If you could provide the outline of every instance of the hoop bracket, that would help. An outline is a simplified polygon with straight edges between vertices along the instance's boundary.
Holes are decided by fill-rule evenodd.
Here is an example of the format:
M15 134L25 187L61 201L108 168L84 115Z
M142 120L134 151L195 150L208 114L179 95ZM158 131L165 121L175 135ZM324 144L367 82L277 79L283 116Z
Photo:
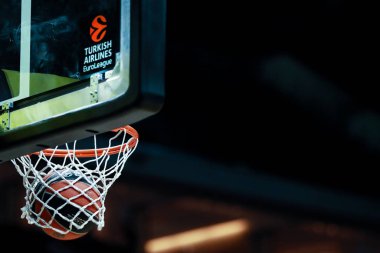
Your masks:
M10 125L10 118L11 110L13 107L13 102L7 102L3 104L2 103L0 110L0 116L1 122L0 122L2 127L5 131L9 131L11 126Z
M101 80L102 76L100 73L95 73L97 74L93 74L90 78L90 87L91 103L97 103L99 100L98 89L99 81Z

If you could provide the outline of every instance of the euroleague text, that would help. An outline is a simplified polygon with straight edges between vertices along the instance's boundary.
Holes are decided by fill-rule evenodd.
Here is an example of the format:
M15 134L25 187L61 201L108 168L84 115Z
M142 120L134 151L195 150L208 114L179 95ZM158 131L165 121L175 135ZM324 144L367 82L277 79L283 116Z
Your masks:
M83 67L83 72L86 72L102 68L104 69L108 66L112 65L113 60L109 58L111 58L113 54L112 49L112 40L111 40L91 46L84 49L85 57Z

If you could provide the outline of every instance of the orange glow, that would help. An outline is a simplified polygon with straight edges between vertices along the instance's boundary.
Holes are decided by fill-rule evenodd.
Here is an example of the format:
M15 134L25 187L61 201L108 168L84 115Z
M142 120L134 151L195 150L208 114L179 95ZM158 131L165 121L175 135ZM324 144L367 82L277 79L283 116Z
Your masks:
M206 242L213 240L224 239L227 237L235 236L247 232L249 229L250 225L248 221L243 219L232 221L196 229L191 230L184 232L172 235L162 237L150 240L146 243L145 248L146 252L151 253L156 253L163 252Z

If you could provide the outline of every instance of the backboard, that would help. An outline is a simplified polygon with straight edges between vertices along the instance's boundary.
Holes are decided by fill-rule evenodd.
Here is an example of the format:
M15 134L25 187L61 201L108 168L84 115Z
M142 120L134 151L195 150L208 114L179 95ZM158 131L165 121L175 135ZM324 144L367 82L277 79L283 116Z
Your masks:
M165 34L165 0L57 0L53 1L39 0L7 0L0 12L0 162L4 161L35 151L110 130L123 125L134 123L158 112L162 105L164 94L164 56Z

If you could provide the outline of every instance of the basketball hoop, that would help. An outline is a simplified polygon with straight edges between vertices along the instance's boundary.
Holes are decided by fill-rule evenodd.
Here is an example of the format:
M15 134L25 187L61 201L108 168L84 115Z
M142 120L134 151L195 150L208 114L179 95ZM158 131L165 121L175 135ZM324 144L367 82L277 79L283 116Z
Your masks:
M138 143L138 132L130 126L126 126L112 130L112 135L109 139L107 147L99 147L96 134L91 142L93 149L83 149L77 148L77 141L60 146L53 149L47 149L17 158L12 161L18 172L23 178L23 184L26 190L25 205L22 209L22 218L26 218L28 222L42 228L49 234L61 235L63 240L75 239L75 236L68 236L74 232L78 234L85 234L89 225L95 225L99 231L104 227L105 200L108 190L120 175L128 158L134 151ZM68 206L72 207L67 215Z

